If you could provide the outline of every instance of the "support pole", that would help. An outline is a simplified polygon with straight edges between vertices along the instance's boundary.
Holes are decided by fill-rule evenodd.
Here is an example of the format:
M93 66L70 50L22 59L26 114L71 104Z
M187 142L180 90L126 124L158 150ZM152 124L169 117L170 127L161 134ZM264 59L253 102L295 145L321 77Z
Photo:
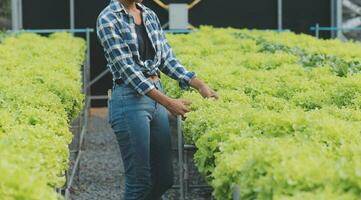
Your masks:
M331 31L331 34L332 38L336 38L335 37L339 38L343 38L343 30L342 32L343 24L343 14L342 7L343 5L342 0L331 0L331 25L332 27L336 27L336 29Z
M189 175L188 160L188 153L190 152L186 151L184 153L184 193L187 194L189 193Z
M87 29L86 34L87 53L86 63L85 78L86 76L85 83L85 92L88 97L92 96L91 95L91 87L87 87L91 79L91 72L90 74L91 67L90 54L91 56L90 47L91 43L90 42L90 29ZM89 105L87 105L87 110L86 114L88 114L90 110L91 105L91 101L89 101ZM86 117L88 117L87 115Z
M23 11L22 0L18 0L19 5L18 7L18 11L19 19L18 17L19 22L18 23L19 29L23 29Z
M177 126L178 144L178 164L179 176L180 194L180 200L185 200L184 180L184 173L183 154L184 148L182 130L181 131L182 126L181 125L182 121L181 116L177 116Z
M319 24L316 24L315 30L315 34L316 38L319 38L319 34L320 30Z
M278 31L282 31L283 27L283 0L278 0L278 14L277 12L278 16Z
M336 25L339 30L337 32L337 36L338 38L342 38L343 37L342 30L341 30L343 26L342 23L343 23L343 19L342 4L342 0L336 0L336 14L337 12L336 23L338 25Z
M337 14L336 3L337 5L336 1L338 0L331 0L331 26L333 27L337 27L336 20L337 22ZM334 38L337 36L336 31L331 31L331 37Z
M19 19L18 16L19 18L18 10L19 12L18 5L18 0L11 0L11 16L12 26L12 30L15 31L19 30Z
M70 28L72 31L75 27L75 9L74 0L70 0L69 4L70 2Z
M232 190L233 196L232 200L240 200L241 199L240 196L240 189L239 185L235 184L234 186L233 184Z

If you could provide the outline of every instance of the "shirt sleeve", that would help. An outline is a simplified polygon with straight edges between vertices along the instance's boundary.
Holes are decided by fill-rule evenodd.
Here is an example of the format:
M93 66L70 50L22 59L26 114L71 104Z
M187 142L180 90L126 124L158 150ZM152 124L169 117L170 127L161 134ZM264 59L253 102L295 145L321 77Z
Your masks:
M129 47L124 40L120 35L119 31L109 19L102 17L97 20L97 35L103 47L105 52L109 55L107 59L108 63L113 66L113 70L115 70L119 72L125 84L130 84L140 95L144 95L155 87L142 73L138 64L134 62L132 53Z
M161 71L173 79L179 81L179 84L182 89L185 89L189 87L189 84L192 79L196 77L196 73L187 70L180 62L176 57L172 49L167 40L164 32L160 24L160 23L159 19L155 13L154 14L155 18L157 22L161 37L160 39L161 41L163 53L162 51L162 62L159 68Z

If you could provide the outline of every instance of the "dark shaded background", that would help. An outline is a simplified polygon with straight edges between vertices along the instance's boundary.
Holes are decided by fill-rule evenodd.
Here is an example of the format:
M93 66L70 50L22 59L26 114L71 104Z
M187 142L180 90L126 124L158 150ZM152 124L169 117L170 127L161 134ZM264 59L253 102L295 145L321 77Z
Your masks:
M0 32L11 28L11 23L10 18L11 14L10 9L10 0L0 0Z
M277 29L277 0L228 0L224 1L218 0L204 0L190 11L190 23L195 26L204 25L211 25L217 27L251 28L264 29ZM330 0L304 0L300 1L284 0L283 10L284 14L283 19L285 29L289 29L297 33L302 33L313 34L309 30L310 26L314 26L317 22L322 26L331 26ZM23 1L23 17L24 29L69 28L69 0L32 0L30 1ZM108 0L75 0L75 24L76 28L83 28L88 27L95 28L95 22L97 17L100 12L109 2ZM91 77L93 78L106 69L106 64L102 49L96 38L96 33L91 34ZM110 74L107 75L94 84L91 89L92 95L106 95L106 91L111 88L112 78ZM167 11L161 8L150 0L144 0L144 4L148 6L158 14L162 24L167 22L168 16ZM106 101L104 100L92 101L92 106L106 106ZM163 0L164 3L177 2L191 3L192 0ZM321 33L321 37L326 38L330 36L328 33Z

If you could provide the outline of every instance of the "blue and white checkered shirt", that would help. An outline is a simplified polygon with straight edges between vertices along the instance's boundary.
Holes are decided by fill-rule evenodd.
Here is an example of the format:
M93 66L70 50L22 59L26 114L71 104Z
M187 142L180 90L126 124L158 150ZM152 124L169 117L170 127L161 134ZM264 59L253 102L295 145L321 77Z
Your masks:
M122 79L126 84L130 84L139 94L144 95L155 87L143 74L153 75L157 74L158 70L178 81L181 87L188 87L191 79L195 77L195 73L186 70L176 58L169 44L161 27L158 17L153 11L142 4L138 3L137 6L141 9L143 21L149 38L156 53L154 59L142 61L139 54L134 19L131 15L118 0L111 0L110 4L99 14L97 21L97 35L103 47L108 64L107 65L112 73L113 77L113 84L116 79Z

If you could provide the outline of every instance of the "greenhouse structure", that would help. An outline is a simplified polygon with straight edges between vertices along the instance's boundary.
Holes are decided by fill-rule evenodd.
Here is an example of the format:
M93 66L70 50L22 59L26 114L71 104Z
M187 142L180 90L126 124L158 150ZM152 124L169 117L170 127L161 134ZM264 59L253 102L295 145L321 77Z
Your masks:
M117 0L97 1L75 0L56 1L52 0L0 0L0 200L53 200L117 199L132 200L293 200L314 199L361 200L361 0L306 0L300 1L270 0L238 1L184 0Z

